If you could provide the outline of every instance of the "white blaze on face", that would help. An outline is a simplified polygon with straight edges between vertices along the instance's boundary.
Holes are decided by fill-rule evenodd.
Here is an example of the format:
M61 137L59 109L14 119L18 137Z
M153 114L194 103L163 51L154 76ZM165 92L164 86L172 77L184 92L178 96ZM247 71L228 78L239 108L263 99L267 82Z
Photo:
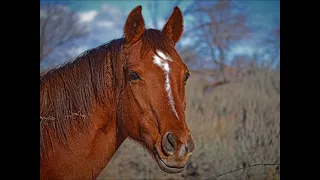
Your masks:
M157 50L155 55L153 56L153 60L154 64L158 66L164 71L165 75L165 89L167 93L169 100L169 102L174 113L179 120L179 117L175 108L175 104L173 98L170 82L169 76L170 70L169 64L168 61L173 61L170 57L165 55L164 53L159 50Z

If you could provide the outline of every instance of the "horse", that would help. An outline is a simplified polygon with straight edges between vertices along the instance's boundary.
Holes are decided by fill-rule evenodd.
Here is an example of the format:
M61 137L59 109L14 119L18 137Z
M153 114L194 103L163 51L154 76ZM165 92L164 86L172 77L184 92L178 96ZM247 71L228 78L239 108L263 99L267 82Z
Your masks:
M195 148L191 132L187 124L185 115L186 105L185 87L190 74L188 68L182 60L176 49L176 44L180 39L183 33L183 17L180 9L176 5L162 30L150 28L146 30L142 12L142 5L134 8L129 14L125 22L123 37L111 41L86 51L74 59L40 74L40 179L96 179L108 163L119 147L127 138L139 143L152 157L162 171L169 173L179 173L183 171Z

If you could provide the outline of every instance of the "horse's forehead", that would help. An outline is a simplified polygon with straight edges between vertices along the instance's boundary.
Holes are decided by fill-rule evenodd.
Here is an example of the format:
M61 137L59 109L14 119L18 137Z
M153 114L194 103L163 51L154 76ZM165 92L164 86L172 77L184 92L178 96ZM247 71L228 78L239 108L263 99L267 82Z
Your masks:
M153 63L158 62L158 63L162 62L163 63L167 63L171 65L173 67L179 67L183 66L184 68L184 64L177 52L169 52L158 49L157 49L155 53L152 56L154 61L153 62ZM160 60L162 61L159 61Z
M154 57L156 57L166 62L169 61L173 61L171 57L168 52L164 52L158 49L157 49L155 54Z
M155 48L154 51L151 47L147 52L140 51L140 57L142 58L135 59L138 61L131 60L130 59L129 64L140 64L137 66L148 68L155 65L157 61L159 67L159 63L169 62L171 62L167 64L170 65L170 68L173 69L181 67L186 67L185 66L177 51L176 53L175 49L173 49L165 50L161 48ZM135 55L136 53L137 52L133 51L130 53Z

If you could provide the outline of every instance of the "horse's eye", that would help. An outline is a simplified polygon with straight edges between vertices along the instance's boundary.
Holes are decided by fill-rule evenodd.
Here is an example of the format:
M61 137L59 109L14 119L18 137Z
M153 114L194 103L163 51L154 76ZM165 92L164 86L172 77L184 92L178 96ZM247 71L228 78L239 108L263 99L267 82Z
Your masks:
M187 73L185 79L185 83L187 81L190 75L191 74Z
M139 75L137 73L133 71L129 72L129 80L136 80L140 79Z

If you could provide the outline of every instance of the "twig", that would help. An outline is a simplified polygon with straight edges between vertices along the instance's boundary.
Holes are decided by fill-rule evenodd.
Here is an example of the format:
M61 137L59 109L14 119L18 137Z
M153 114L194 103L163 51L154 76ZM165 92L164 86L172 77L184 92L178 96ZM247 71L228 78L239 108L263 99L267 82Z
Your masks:
M40 116L40 125L45 124L43 123L48 123L48 121L53 122L53 124L55 119L56 121L56 118L52 116L46 117L44 117ZM70 112L71 115L64 116L67 118L71 118L75 116L77 116L84 119L84 118L88 117L87 116L80 113L80 111L76 113L74 113Z
M55 118L51 116L49 117L41 117L40 115L40 120L55 120Z
M240 168L226 172L210 178L208 179L212 180L225 175L230 174L243 169L250 168L258 166L276 166L281 164L279 163L275 163L273 164L255 164Z
M86 115L81 114L80 111L78 113L74 113L70 112L72 114L65 117L70 118L74 116L78 116L82 118L86 118Z
M40 116L40 126L45 123L48 123L48 121L52 121L51 122L55 120L55 117L50 116L48 117L44 117Z

